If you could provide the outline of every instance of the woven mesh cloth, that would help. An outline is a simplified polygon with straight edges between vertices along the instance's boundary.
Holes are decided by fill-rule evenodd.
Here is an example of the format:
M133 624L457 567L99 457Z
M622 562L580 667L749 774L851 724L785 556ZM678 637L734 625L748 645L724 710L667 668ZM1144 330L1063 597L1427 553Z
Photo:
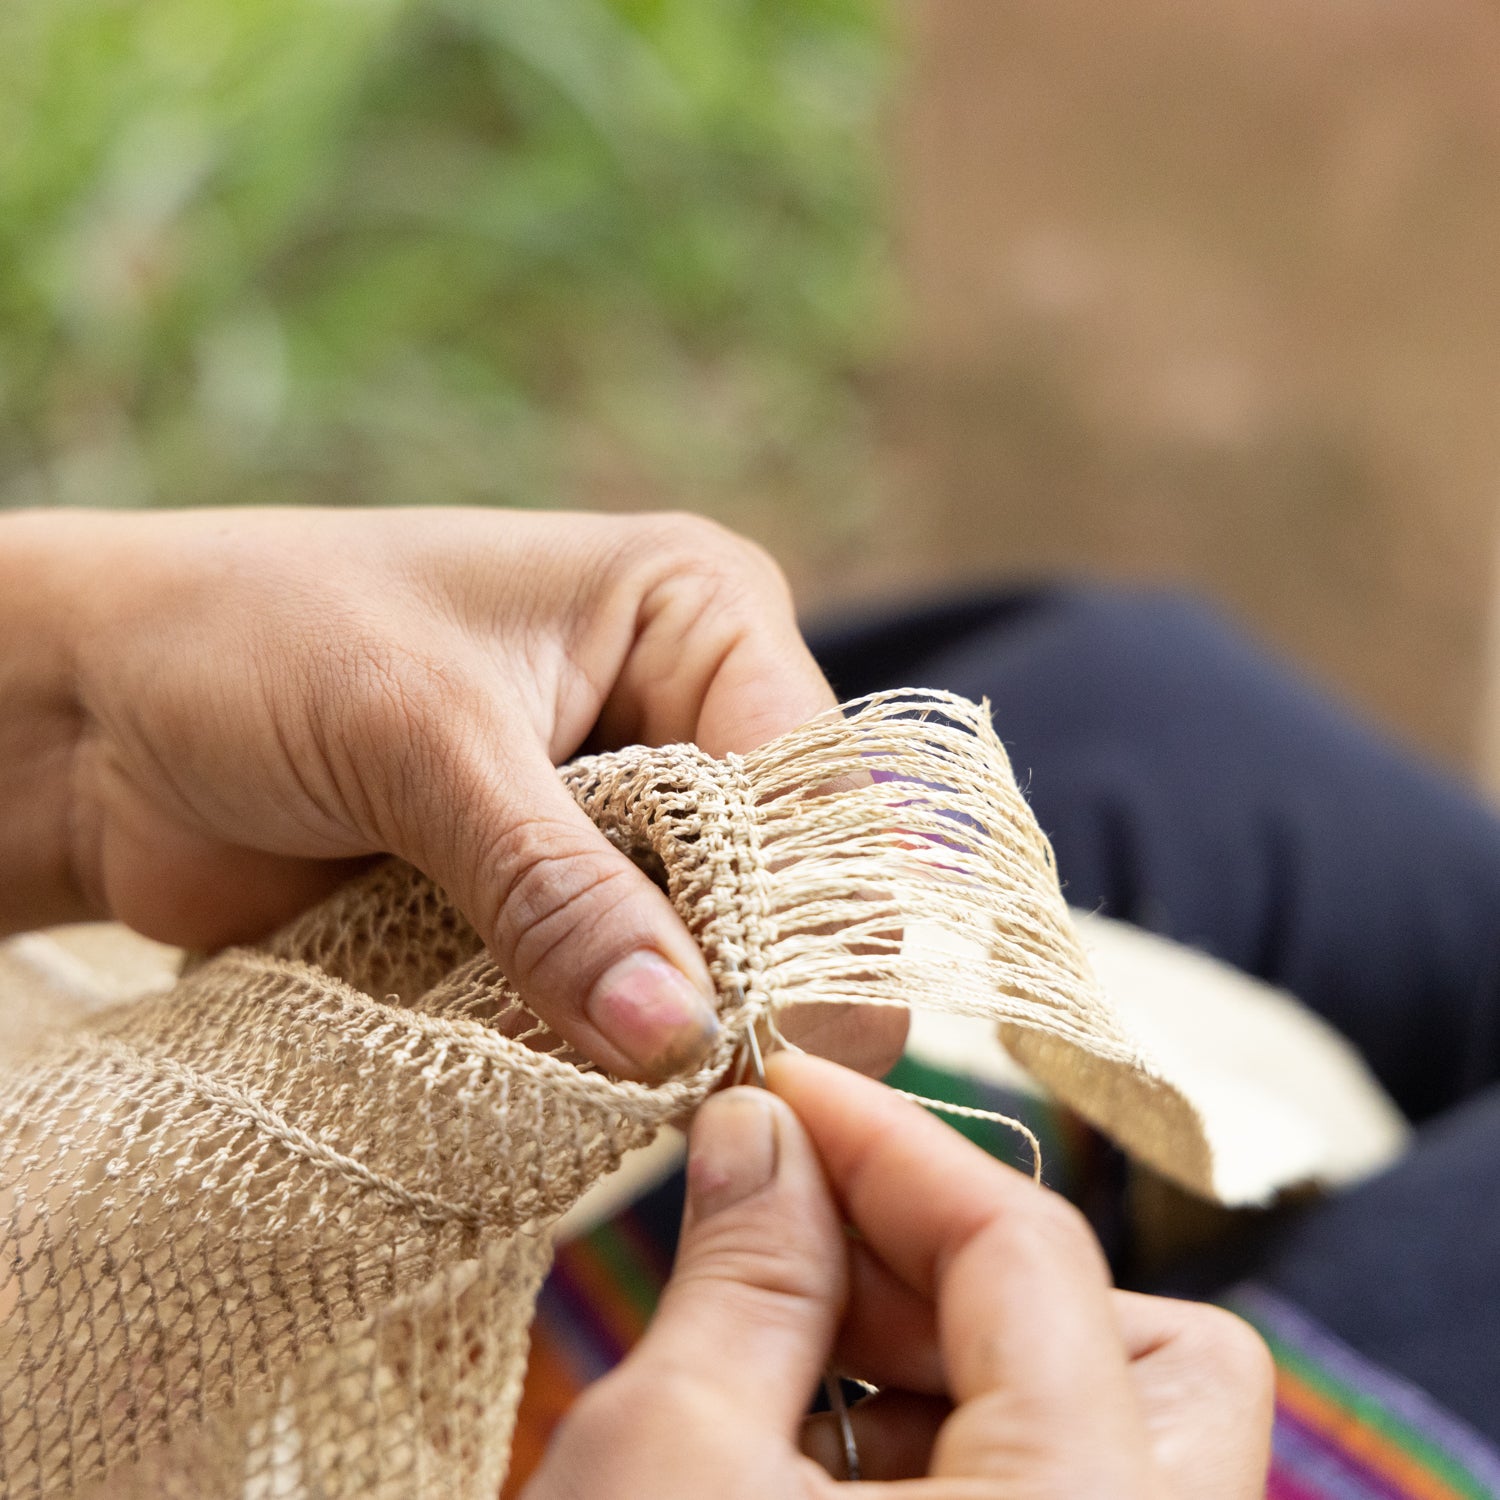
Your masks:
M1115 1022L1075 939L1047 845L1018 791L986 709L947 695L907 692L862 699L748 755L717 760L692 747L640 748L579 760L561 774L600 829L659 878L704 951L718 991L724 1039L700 1070L652 1088L594 1071L527 1010L448 899L408 866L384 865L258 948L231 950L195 965L171 990L87 1016L0 1077L0 1494L335 1500L493 1500L504 1475L535 1293L550 1261L549 1230L586 1189L726 1077L747 1030L805 1002L922 1003L998 1022L1012 1052L1066 1101L1189 1186L1208 1180L1207 1150L1193 1107L1149 1065Z

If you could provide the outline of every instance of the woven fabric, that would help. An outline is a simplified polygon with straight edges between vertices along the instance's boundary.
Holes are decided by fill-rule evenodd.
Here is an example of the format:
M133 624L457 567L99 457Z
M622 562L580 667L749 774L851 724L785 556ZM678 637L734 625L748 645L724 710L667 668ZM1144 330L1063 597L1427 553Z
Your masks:
M1229 1305L1259 1328L1277 1364L1277 1398L1271 1474L1266 1500L1495 1500L1500 1494L1500 1452L1421 1391L1359 1355L1304 1313L1266 1289L1251 1282L1228 1298Z
M1059 1096L1178 1181L1211 1191L1212 1163L1194 1106L1147 1061L1115 1020L1075 939L1047 845L1019 793L985 708L943 694L882 694L828 715L750 755L716 760L687 745L581 759L561 773L583 807L616 844L659 878L703 950L718 993L724 1039L699 1069L653 1089L599 1073L528 1011L448 899L411 868L388 863L257 949L237 949L196 964L170 991L85 1014L0 1076L0 1492L15 1499L57 1495L492 1500L504 1476L533 1306L558 1216L665 1121L690 1111L729 1071L747 1030L803 1002L931 1005L999 1023L1013 1052ZM11 971L12 1002L25 1006L27 982Z

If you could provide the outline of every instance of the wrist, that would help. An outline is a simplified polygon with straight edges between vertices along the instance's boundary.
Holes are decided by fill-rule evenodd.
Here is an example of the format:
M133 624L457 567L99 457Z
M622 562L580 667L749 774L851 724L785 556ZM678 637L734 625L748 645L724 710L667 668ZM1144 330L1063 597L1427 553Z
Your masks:
M82 590L80 584L98 517L72 512L22 512L0 517L0 934L94 915L75 877L70 823L72 763L83 719L76 690L76 645Z

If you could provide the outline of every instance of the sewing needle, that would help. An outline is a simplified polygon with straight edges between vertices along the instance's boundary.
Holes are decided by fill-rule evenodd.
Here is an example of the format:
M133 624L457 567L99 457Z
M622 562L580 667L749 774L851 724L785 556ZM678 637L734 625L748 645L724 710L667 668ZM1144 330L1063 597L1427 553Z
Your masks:
M848 1405L843 1392L841 1378L831 1364L824 1374L824 1388L829 1407L837 1422L843 1450L847 1481L856 1482L862 1478L856 1438ZM762 1088L769 1087L755 1025L750 1025L746 1034L753 1078L755 1083Z

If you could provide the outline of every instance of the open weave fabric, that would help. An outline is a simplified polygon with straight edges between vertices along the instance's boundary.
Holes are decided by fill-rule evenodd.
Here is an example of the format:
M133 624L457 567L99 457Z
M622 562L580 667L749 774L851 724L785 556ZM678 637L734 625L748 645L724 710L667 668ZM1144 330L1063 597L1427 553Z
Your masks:
M258 948L231 950L195 965L172 989L86 1017L0 1076L0 1490L10 1498L63 1495L492 1500L503 1477L535 1293L549 1261L549 1229L588 1187L724 1079L749 1028L803 1002L916 1003L998 1022L1011 1050L1061 1098L1171 1177L1208 1191L1212 1164L1195 1108L1143 1058L1113 1018L1075 939L1047 845L1018 791L986 709L947 695L902 691L850 704L751 754L717 760L692 747L640 748L579 760L561 773L580 803L613 841L659 878L704 951L718 994L724 1037L701 1069L656 1088L617 1080L592 1068L527 1010L449 900L410 867L387 863Z

